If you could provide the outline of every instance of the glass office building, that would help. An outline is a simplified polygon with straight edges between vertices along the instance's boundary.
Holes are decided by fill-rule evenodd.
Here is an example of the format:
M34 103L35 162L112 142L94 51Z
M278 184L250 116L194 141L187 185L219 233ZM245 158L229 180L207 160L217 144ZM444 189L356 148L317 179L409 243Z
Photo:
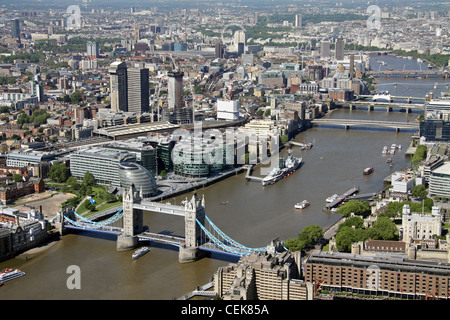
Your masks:
M136 162L136 155L128 152L121 152L98 147L94 147L77 151L70 155L70 168L71 174L79 180L83 179L85 173L88 171L93 175L95 180L98 184L102 184L120 187L119 168L119 164L122 162Z
M146 198L154 196L157 194L157 186L155 181L151 173L146 169L142 166L136 163L123 162L119 164L119 174L120 182L121 186L125 188L130 188L133 184L136 189L136 191L141 192L142 190L142 197Z

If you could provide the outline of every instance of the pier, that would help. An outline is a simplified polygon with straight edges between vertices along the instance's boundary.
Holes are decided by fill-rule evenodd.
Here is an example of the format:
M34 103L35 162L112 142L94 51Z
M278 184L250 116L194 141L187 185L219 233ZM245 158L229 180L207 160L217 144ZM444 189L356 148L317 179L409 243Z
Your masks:
M343 194L338 197L337 199L330 203L325 206L323 210L328 211L336 207L349 198L359 192L359 188L355 187L354 187L350 189Z

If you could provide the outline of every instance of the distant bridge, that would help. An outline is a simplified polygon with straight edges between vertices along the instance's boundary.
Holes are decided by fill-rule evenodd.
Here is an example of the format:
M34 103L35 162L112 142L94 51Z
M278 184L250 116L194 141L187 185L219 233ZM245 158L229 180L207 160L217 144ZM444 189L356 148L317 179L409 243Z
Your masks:
M341 127L347 130L351 128L371 128L375 129L379 128L392 129L397 132L402 131L411 131L416 132L419 128L419 124L415 122L401 122L383 121L365 120L343 119L327 119L321 118L312 120L311 123L315 126Z
M433 70L391 70L369 71L371 72L369 73L375 77L398 77L413 78L422 77L426 78L431 77L437 77L448 78L448 73L433 69Z

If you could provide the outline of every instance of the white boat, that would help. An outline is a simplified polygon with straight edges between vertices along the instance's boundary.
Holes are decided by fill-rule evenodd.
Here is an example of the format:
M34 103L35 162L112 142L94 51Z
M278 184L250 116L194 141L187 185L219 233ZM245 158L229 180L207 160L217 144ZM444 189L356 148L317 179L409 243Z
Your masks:
M18 269L5 268L7 269L3 269L0 273L0 283L4 283L5 282L22 276L26 274L22 271Z
M139 249L134 252L132 256L133 259L136 259L142 256L151 250L147 247L143 247Z
M307 200L303 200L302 202L295 204L295 208L298 209L303 209L309 206L310 204Z
M331 203L336 200L339 196L338 194L335 194L331 196L326 199L327 204L328 203Z
M386 146L384 146L382 152L382 154L387 154L388 152L388 147Z

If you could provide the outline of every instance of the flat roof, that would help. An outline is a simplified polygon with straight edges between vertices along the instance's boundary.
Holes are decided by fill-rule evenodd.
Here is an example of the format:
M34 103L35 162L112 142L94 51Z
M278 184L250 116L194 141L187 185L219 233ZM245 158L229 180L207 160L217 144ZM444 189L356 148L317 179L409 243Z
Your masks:
M450 162L445 162L444 164L433 170L432 171L433 174L441 174L450 175Z
M179 125L168 123L170 122L147 122L149 123L133 124L129 124L109 127L101 128L94 130L94 133L111 137L123 136L126 135L143 133L148 132L166 130L171 129L175 129L180 127Z

